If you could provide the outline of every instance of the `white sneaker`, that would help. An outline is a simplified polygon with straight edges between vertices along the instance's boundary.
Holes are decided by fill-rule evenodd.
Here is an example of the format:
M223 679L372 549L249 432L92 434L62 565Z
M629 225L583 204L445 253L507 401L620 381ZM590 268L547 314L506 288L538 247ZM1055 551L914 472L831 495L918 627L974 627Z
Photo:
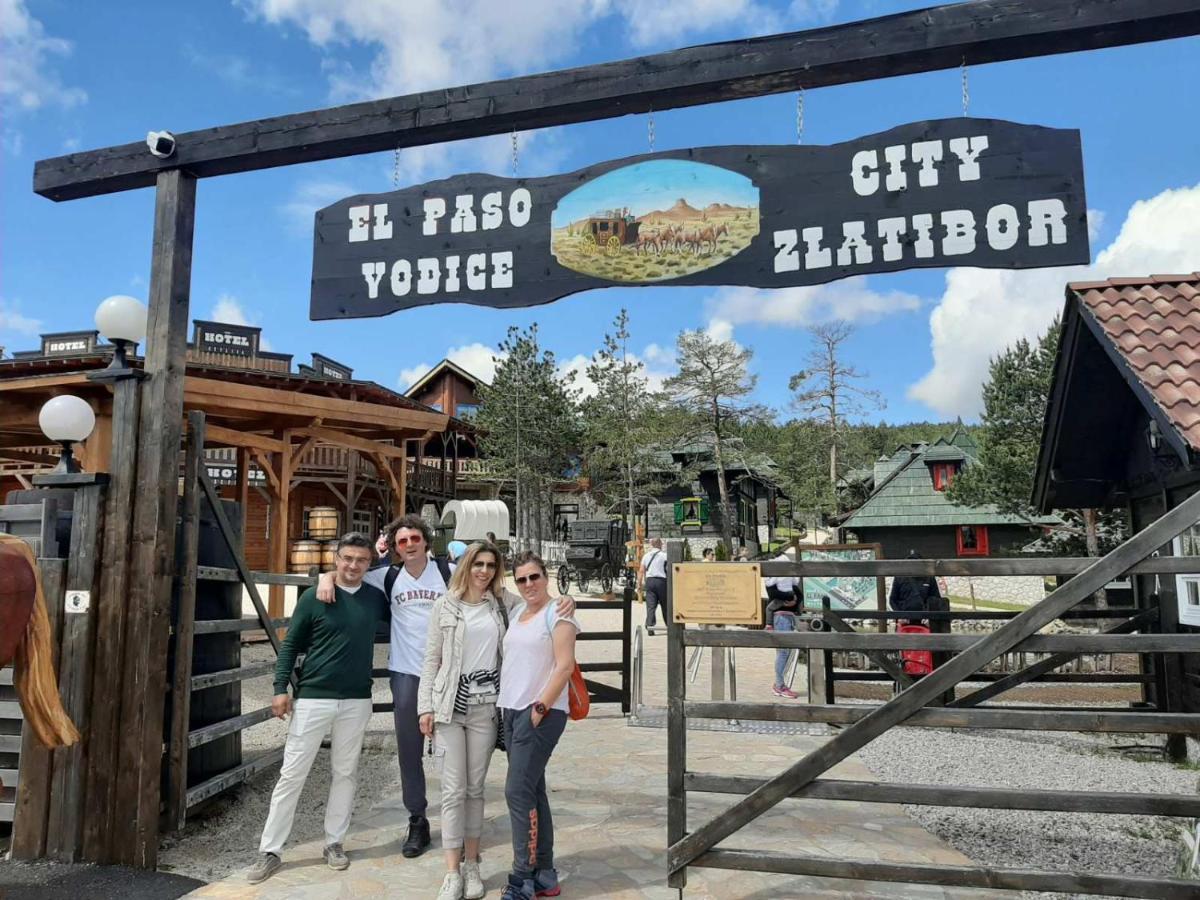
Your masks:
M478 861L464 861L461 865L461 874L463 883L462 894L464 900L479 900L487 894L480 873L480 865Z
M447 873L444 878L441 888L437 896L437 900L462 900L463 896L463 877L457 873Z

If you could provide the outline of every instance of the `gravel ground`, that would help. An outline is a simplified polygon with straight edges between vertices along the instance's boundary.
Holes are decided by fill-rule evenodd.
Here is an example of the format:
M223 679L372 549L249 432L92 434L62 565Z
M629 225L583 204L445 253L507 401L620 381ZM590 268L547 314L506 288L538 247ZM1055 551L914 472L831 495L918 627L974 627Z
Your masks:
M1197 793L1197 771L1170 764L1152 749L1125 750L1121 747L1161 747L1162 736L1020 732L974 732L934 729L895 729L877 739L857 754L881 781L1011 788L1178 793ZM980 864L1032 868L1171 876L1179 849L1177 833L1181 820L1161 817L906 806L906 810L917 822ZM1025 892L1024 897L1055 898L1082 896Z
M253 863L279 768L274 768L220 797L189 819L186 828L175 837L165 837L160 847L159 869L209 882L222 878ZM400 781L391 713L375 714L369 723L359 767L355 806L360 809L372 801L368 798L390 797L399 803ZM317 756L298 805L290 843L318 839L323 835L324 806L330 781L328 750L322 750ZM243 757L246 761L265 751L284 745L288 724L276 719L251 727L243 732ZM269 705L273 691L270 675L243 682L242 708L245 713ZM268 644L243 646L242 665L247 665L275 658ZM390 702L390 692L382 680L376 682L374 700L378 702ZM387 647L376 647L376 666L386 666Z
M4 900L110 900L174 900L201 886L201 881L161 872L149 872L116 866L74 865L44 862L22 863L0 860L0 897Z

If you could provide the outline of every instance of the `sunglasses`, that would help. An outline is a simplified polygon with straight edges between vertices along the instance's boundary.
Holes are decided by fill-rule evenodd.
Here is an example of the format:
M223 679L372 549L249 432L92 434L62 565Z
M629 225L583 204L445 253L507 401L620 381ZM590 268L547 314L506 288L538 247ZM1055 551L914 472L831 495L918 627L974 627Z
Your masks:
M539 581L543 577L541 573L534 573L526 576L516 577L515 581L518 585L533 584Z
M394 543L398 546L402 546L410 544L417 544L424 541L424 537L421 535L403 536L397 535L394 540Z
M472 563L472 568L495 570L497 567L496 563L489 561L476 561Z

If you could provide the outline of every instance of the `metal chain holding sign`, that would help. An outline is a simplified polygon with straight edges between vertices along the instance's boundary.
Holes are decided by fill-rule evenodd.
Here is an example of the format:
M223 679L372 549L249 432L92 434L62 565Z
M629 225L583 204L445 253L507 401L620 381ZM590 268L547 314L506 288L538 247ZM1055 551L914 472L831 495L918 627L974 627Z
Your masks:
M961 76L962 116L966 118L969 114L969 96L968 73L966 60L964 55L960 68Z
M798 91L797 98L796 123L797 135L797 145L803 144L804 121L804 90L802 86Z
M649 111L648 120L648 139L649 149L652 154L655 150L655 132L654 111L652 107Z
M394 151L393 176L393 190L399 190L401 158L401 149L398 145Z
M518 136L515 127L511 135L511 159L512 175L515 179L518 169Z

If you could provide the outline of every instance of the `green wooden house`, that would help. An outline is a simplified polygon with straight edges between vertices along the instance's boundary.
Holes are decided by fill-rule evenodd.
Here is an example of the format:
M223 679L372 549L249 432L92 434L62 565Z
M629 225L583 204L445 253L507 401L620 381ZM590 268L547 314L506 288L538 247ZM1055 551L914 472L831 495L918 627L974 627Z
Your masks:
M978 446L964 429L958 428L948 437L943 437L930 444L922 443L901 446L889 457L881 457L874 467L873 489L865 501L842 520L844 538L856 537L860 542L881 544L884 558L904 558L912 549L929 559L1012 554L1041 535L1040 525L1058 523L1057 518L1048 516L1031 526L1026 520L986 507L972 507L953 504L944 493L960 470L977 462Z

